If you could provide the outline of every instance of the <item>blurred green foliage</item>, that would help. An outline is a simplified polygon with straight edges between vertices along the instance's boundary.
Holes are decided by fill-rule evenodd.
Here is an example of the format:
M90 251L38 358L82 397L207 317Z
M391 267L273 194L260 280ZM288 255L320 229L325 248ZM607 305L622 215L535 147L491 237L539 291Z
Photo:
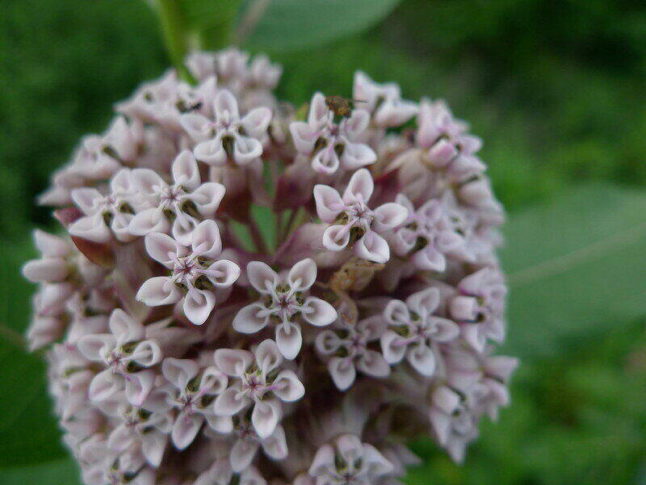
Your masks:
M511 352L519 352L524 362L513 385L513 407L503 411L500 423L483 425L481 440L473 446L464 467L455 466L427 440L414 445L426 464L410 473L409 484L645 484L646 476L646 342L643 281L645 247L643 230L626 245L613 246L613 237L643 227L646 138L644 83L646 67L646 10L639 1L622 0L403 0L385 22L358 36L345 37L329 45L299 51L271 52L271 37L251 44L258 50L265 50L286 67L279 94L298 103L306 102L315 90L350 96L353 72L360 68L379 81L398 80L406 97L441 97L485 139L484 155L498 195L512 213L505 264L522 281L523 270L581 249L607 245L574 270L512 288ZM29 284L15 280L19 265L33 253L25 239L33 224L54 226L46 210L35 207L32 199L46 187L50 173L67 159L82 134L101 131L111 116L111 105L129 94L143 80L157 76L168 66L155 17L141 0L3 0L0 9L0 171L0 325L0 386L10 398L0 400L0 483L48 483L71 485L74 474L59 444L44 387L44 369L38 357L26 355L16 347L11 331L22 332L28 319ZM572 194L558 195L584 180L598 182ZM642 191L606 188L607 182L642 187ZM328 24L352 25L356 19L332 18ZM559 252L549 245L566 244Z

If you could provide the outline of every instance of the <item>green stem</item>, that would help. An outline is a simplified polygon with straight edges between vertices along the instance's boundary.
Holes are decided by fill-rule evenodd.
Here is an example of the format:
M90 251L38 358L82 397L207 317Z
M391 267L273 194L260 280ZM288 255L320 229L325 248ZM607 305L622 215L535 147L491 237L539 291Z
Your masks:
M170 58L174 66L183 80L195 85L195 79L183 63L188 50L188 31L183 12L178 0L155 0L165 44Z

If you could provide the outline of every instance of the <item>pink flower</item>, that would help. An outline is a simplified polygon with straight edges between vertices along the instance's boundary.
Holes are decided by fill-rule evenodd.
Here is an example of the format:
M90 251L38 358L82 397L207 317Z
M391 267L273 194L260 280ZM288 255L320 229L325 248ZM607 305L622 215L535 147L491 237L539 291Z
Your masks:
M137 199L137 193L133 183L131 170L122 168L114 177L110 183L110 192L105 195L95 188L79 188L73 190L71 196L75 203L84 215L69 226L70 234L93 242L102 243L108 242L113 235L122 242L127 242L135 238L129 231L129 224L140 205Z
M392 471L393 467L376 448L369 444L363 442L355 435L344 435L337 438L333 444L326 444L319 448L308 472L316 481L316 485L341 485L349 483L359 485L372 485L378 479L387 475Z
M162 353L158 344L153 340L146 339L144 327L120 309L116 309L111 314L109 324L111 333L103 334L89 334L80 338L78 344L79 350L88 360L102 363L106 368L95 376L89 388L89 398L99 402L108 399L125 387L125 392L129 402L135 405L141 405L153 387L154 374L143 369L150 367L161 361Z
M162 373L166 381L151 394L143 406L153 412L165 414L172 410L176 412L170 434L173 445L180 450L187 448L194 440L205 423L213 430L223 433L231 432L232 424L230 419L216 415L213 411L212 403L227 387L227 377L213 366L202 368L194 361L190 359L165 358L162 365Z
M409 101L402 100L399 86L394 83L379 84L374 82L364 72L358 71L354 75L353 94L353 98L360 109L364 109L370 113L374 124L379 127L383 128L402 125L418 113L418 109L417 104Z
M195 325L202 325L209 316L216 304L216 290L226 290L239 278L240 270L236 264L226 259L217 259L222 249L221 241L217 224L210 219L200 223L191 234L191 245L186 247L163 233L152 233L146 236L146 249L151 257L172 271L171 276L153 277L144 282L137 294L137 299L150 306L155 306L173 304L183 300L182 307L187 318Z
M383 316L389 327L381 337L381 344L385 360L392 364L397 363L406 358L416 371L425 376L432 376L436 370L437 351L434 344L454 340L459 334L459 327L450 320L434 315L440 302L440 292L435 288L430 288L409 296L405 302L398 300L393 300L389 302L384 311Z
M308 258L296 263L289 272L284 272L279 275L263 262L254 261L247 265L247 276L252 287L261 294L261 299L241 309L233 320L233 328L242 333L256 333L270 324L276 325L276 343L282 355L290 360L297 356L302 346L301 328L297 320L301 318L311 325L318 327L329 325L336 317L336 311L330 304L319 298L309 295L309 290L316 280L317 268L313 260Z
M232 378L228 389L217 398L214 405L215 413L221 416L233 416L250 407L253 408L251 418L254 428L260 438L265 439L274 433L282 416L282 408L280 401L293 402L302 398L305 392L302 384L294 372L288 369L280 369L283 358L275 342L271 340L265 340L252 352L244 350L218 349L215 353L216 366L224 373Z
M263 152L263 144L267 128L271 120L271 112L268 108L262 107L256 108L241 118L239 113L237 100L230 91L222 90L215 97L213 108L215 119L211 120L203 115L192 113L186 114L181 117L182 125L191 138L199 143L194 147L194 154L197 160L216 166L225 165L228 160L242 166L247 165L261 156Z
M369 115L366 111L354 110L350 116L341 120L337 125L334 120L334 114L328 107L322 94L317 92L312 99L307 122L294 121L290 125L290 130L297 151L311 159L311 164L314 171L321 174L333 174L340 168L350 171L374 163L376 159L376 155L373 149L358 140L368 127L369 121Z
M338 192L331 187L324 185L315 185L314 192L317 212L322 221L330 224L323 236L323 246L332 251L340 251L352 244L354 252L358 257L379 263L386 263L390 258L390 247L382 235L393 229L404 222L408 213L405 207L396 203L386 203L374 209L369 209L368 202L374 190L374 183L369 171L365 168L354 172L341 198Z
M221 184L210 182L202 184L197 163L190 151L183 151L177 156L172 166L173 184L167 184L155 171L148 169L136 169L132 171L132 177L135 188L150 208L142 210L135 215L130 222L129 229L132 234L142 236L146 235L151 232L169 232L172 226L173 237L178 241L184 244L190 244L190 234L202 218L213 216L225 194L225 187Z
M316 347L318 351L327 361L328 370L336 386L343 391L347 390L355 382L357 370L371 377L382 378L390 375L390 367L380 352L369 348L369 344L379 340L384 330L385 325L380 316L372 317L356 322L352 322L341 316L335 322L332 329L326 330L318 334L316 340Z

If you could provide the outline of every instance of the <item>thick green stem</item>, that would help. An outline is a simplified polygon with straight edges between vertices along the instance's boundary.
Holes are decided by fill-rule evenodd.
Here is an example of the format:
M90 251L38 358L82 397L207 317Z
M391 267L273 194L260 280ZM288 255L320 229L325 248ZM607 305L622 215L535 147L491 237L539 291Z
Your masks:
M195 79L183 63L188 50L189 42L189 32L184 14L178 0L155 0L165 44L171 60L174 66L182 79L194 85Z

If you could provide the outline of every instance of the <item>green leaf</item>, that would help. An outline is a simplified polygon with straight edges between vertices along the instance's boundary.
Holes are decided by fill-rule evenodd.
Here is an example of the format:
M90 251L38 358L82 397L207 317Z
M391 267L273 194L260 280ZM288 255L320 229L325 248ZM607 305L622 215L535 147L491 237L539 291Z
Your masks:
M71 458L48 462L28 467L20 467L5 469L0 472L0 482L4 485L25 485L29 484L52 485L77 485L81 483L80 481L78 468Z
M391 12L400 0L253 0L243 16L242 23L243 29L249 17L246 13L262 2L266 1L267 5L261 18L252 30L248 43L250 47L265 50L290 50L303 49L324 44L364 30L376 24Z
M593 185L579 188L570 193L556 199L552 203L512 215L505 229L506 247L502 253L502 260L511 288L509 308L509 333L505 350L523 358L555 355L573 339L605 332L612 325L646 314L646 193L602 185Z
M44 362L40 356L28 354L21 341L21 336L26 328L31 311L30 297L34 290L33 286L25 281L20 274L20 268L23 262L33 255L31 240L18 245L4 244L0 257L0 352L0 388L4 394L0 402L0 468L8 466L25 465L63 457L66 453L60 443L60 432L53 414L53 405L46 392L46 372Z
M189 29L199 37L201 47L205 49L213 49L222 48L233 41L232 36L234 26L241 2L241 0L181 0L181 4Z

